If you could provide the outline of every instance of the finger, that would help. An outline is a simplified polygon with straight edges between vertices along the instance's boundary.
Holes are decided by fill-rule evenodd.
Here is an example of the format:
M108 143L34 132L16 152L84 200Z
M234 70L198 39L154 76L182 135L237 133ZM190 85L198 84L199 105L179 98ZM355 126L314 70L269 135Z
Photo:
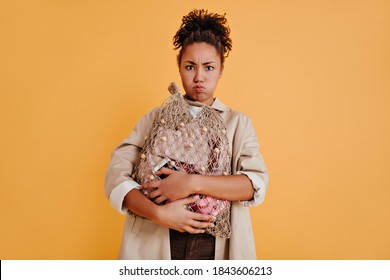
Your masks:
M184 230L189 233L194 234L204 233L206 231L203 229L195 228L191 226L186 226L185 225Z
M199 221L203 221L212 222L215 220L215 217L211 215L197 213L193 212L192 215L193 220Z
M154 201L156 204L160 204L165 201L167 200L167 198L161 195L154 200Z
M166 174L164 175L169 175L175 172L175 171L164 167L162 168L158 171L156 173L157 175Z
M191 196L183 199L181 199L181 203L184 205L185 204L189 204L195 202L198 198L198 196Z
M161 195L161 190L157 189L151 192L147 195L150 199L153 199Z
M142 188L156 188L158 187L160 182L158 181L152 181L141 185Z
M195 228L202 229L212 228L216 226L213 223L209 222L205 222L195 221L196 220L192 221L191 226Z

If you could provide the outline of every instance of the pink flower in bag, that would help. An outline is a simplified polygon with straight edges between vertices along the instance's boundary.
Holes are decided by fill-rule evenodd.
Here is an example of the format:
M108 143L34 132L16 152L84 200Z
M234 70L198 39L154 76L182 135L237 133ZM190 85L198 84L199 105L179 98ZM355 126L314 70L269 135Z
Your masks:
M195 212L204 214L208 214L212 215L216 217L218 215L228 206L229 202L225 200L221 200L208 196L200 195L198 200L197 200L189 206L189 210L190 209Z

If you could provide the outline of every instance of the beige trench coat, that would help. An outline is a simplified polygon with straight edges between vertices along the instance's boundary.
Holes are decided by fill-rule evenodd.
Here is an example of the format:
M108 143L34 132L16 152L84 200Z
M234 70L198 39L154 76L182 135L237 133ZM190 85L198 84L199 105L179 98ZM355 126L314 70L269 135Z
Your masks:
M264 183L260 191L262 194L255 204L259 204L263 201L268 181L268 174L262 157L259 151L259 146L255 130L250 119L245 114L231 110L216 98L211 107L220 113L226 125L232 162L231 169L233 174L242 171L247 171L258 175ZM119 254L119 259L170 259L169 229L156 224L150 221L126 215L121 247ZM108 199L114 188L126 180L131 180L132 171L144 142L144 137L151 127L155 110L153 110L141 118L132 132L115 150L112 155L112 159L106 174L105 192ZM216 238L215 259L257 259L249 210L242 202L233 202L231 212L232 235L230 239ZM191 105L200 106L202 103L186 100Z

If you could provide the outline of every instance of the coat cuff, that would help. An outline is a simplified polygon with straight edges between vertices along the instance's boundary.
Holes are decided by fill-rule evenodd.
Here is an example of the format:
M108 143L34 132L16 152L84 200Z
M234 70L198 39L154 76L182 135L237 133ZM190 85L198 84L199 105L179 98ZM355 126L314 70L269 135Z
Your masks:
M246 175L251 182L254 190L254 195L252 199L248 201L239 201L239 203L245 206L256 206L260 204L264 201L266 187L265 189L265 184L262 178L257 174L254 172L240 171L236 173L239 174Z
M128 180L126 180L120 184L115 187L112 191L109 199L111 204L116 210L122 214L126 214L127 210L123 205L124 198L128 192L132 190L133 189L140 189L140 185L134 181Z

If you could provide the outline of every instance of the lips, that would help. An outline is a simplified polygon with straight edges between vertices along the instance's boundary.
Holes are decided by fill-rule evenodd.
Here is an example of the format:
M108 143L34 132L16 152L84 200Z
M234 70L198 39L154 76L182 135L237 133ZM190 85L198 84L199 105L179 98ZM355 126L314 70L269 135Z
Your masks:
M200 85L197 85L193 87L194 91L197 92L204 92L205 91L205 87L204 87Z

